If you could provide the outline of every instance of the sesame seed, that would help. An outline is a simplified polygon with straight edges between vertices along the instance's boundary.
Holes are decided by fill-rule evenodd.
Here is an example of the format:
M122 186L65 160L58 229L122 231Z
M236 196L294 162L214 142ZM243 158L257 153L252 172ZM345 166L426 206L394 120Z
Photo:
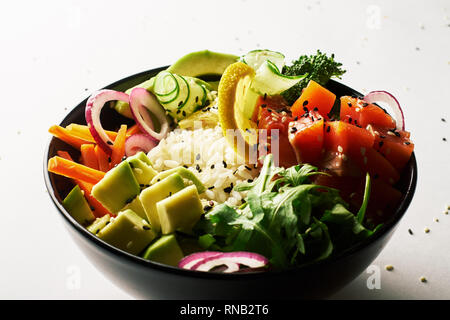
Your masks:
M302 105L304 106L302 107L306 107L308 104L308 100L305 100Z
M201 158L200 154L197 154L196 156L196 160L200 160L200 156Z
M385 267L387 271L393 271L394 269L395 268L391 265L386 265Z
M224 160L222 161L224 168L227 168L227 164Z
M342 146L338 145L337 149L339 153L340 151L342 154L343 150Z
M413 235L413 231L410 229L408 229L409 234L412 235Z
M427 280L423 275L420 279L420 280L422 283L426 283L427 281Z
M215 165L213 164L209 167L212 169L214 169Z
M352 107L352 104L349 102L347 103L349 107Z
M111 141L107 141L108 146L109 145L113 145L113 144Z
M430 231L430 229L429 228L425 228L424 231L425 233L429 233Z

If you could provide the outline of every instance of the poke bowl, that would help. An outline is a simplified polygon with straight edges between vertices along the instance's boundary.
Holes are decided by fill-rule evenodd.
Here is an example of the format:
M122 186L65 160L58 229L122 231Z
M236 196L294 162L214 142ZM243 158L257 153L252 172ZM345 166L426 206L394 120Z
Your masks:
M190 54L171 65L139 73L110 84L78 104L60 123L49 130L53 135L44 154L44 180L50 196L71 237L96 268L122 290L139 299L305 299L327 298L357 277L370 265L389 241L413 198L417 177L417 166L408 133L402 128L381 129L378 122L361 125L365 120L348 110L337 119L330 114L335 105L366 104L387 112L368 97L332 79L321 85L309 78L289 109L300 106L301 116L285 112L287 103L277 109L278 93L260 90L255 97L245 95L259 111L247 117L259 126L263 123L275 133L259 131L270 142L258 140L258 147L245 149L250 144L251 134L247 127L231 140L226 137L234 123L239 131L240 121L230 122L223 106L230 108L227 96L248 92L251 83L263 82L273 75L251 71L263 65L279 77L270 83L287 91L306 77L287 75L282 79L282 66L276 66L277 52L257 50L243 58L225 55L229 61L219 66L215 60L213 72L201 71L202 76L188 72L185 61L195 64L199 53ZM408 147L409 154L397 176L385 174L368 154L386 154L382 144L395 147L396 139ZM174 109L161 114L143 111L146 104L165 106L175 91L184 93L176 79L190 85L191 100L198 105L184 114L177 101ZM358 154L348 153L353 162L349 170L341 149L347 147L342 137L326 138L328 132L350 132L354 127L365 131L360 138L349 134L348 141L362 141L371 135L375 150L356 143ZM334 95L326 113L317 101L309 110L307 103L315 100L314 95L305 100L311 83ZM237 81L234 87L223 83L233 67L245 79L251 78L249 87ZM366 169L368 163L378 169L352 170L358 156ZM284 117L290 118L291 125L268 127ZM164 92L153 80L163 73L162 83L170 87ZM298 137L297 132L312 132L314 145L304 144L312 134ZM294 150L292 161L284 150L289 146L281 139L286 139ZM159 139L148 139L149 133L160 134L165 130L165 135ZM230 104L239 112L248 112L237 104L236 98ZM200 94L206 90L212 94L205 103ZM318 152L314 153L315 142L325 140ZM201 51L200 58L205 59L205 53L214 57L215 53ZM96 162L89 166L89 149ZM164 115L170 120L166 125L160 120ZM251 159L251 150L257 150L257 156ZM102 98L103 93L112 94L110 98ZM239 137L245 148L239 150ZM256 60L251 59L254 52L259 53ZM153 171L146 177L147 167ZM194 149L199 143L203 149Z

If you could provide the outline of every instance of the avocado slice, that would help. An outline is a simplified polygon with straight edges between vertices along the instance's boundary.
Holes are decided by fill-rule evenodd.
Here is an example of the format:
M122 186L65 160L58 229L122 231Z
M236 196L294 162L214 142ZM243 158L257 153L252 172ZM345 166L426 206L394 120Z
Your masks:
M163 200L157 202L156 206L161 226L162 234L169 234L178 231L190 234L194 226L200 218L203 213L202 205L195 185L191 185Z
M130 209L119 212L116 218L111 219L110 223L100 230L97 234L98 237L108 243L116 247L132 254L138 254L144 250L149 244L152 241L156 238L156 233L152 230L150 225L133 211Z
M140 217L148 222L148 219L142 204L139 198L140 197L135 197L133 201L126 205L121 211L123 211L127 209L130 209L134 211Z
M185 179L189 180L197 187L198 193L202 193L207 189L197 177L196 175L186 168L181 166L179 167L178 167L163 171L158 174L152 179L151 184L154 184L163 179L174 173L178 173L179 175Z
M111 216L108 214L107 214L102 217L95 219L95 221L87 227L87 230L94 234L98 234L99 231L108 224L110 223Z
M159 233L160 229L160 223L156 207L157 202L166 198L173 194L182 190L185 186L183 179L178 173L173 173L164 179L147 188L143 190L139 196L139 198L145 211L147 217L154 231Z
M87 201L84 196L82 191L78 185L76 185L65 198L62 203L63 206L76 221L82 225L86 225L90 223L96 219Z
M128 103L123 101L117 101L114 105L115 110L120 114L126 117L133 119L133 117ZM136 88L143 88L149 91L153 87L154 79L155 78L152 78L148 80L133 87L126 90L125 93L130 94L133 89Z
M128 158L126 160L130 165L133 171L133 173L138 183L143 187L149 184L153 177L159 173L151 167L151 162L145 154L144 152L140 152L135 155Z
M239 57L231 54L221 53L206 50L193 52L182 57L169 67L167 71L175 74L200 78L204 77L207 78L211 76L221 76L226 68L231 64L238 61Z
M173 266L177 266L179 262L184 256L184 255L173 233L169 235L166 235L157 240L146 249L143 255L143 258L153 261Z
M107 172L103 178L93 187L92 194L103 206L113 213L119 212L124 206L132 201L140 192L140 186L134 175L130 165L128 161L123 161L114 168Z

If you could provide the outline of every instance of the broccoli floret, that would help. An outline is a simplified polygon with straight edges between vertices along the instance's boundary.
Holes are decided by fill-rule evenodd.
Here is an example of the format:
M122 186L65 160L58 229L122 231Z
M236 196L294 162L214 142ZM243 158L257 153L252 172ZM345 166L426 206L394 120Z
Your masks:
M309 56L305 55L300 56L298 60L293 61L291 66L284 66L282 73L289 76L296 76L308 73L308 76L292 87L281 94L289 104L293 104L299 97L303 88L305 88L310 80L314 80L321 85L325 85L331 77L335 77L340 78L347 71L342 69L341 68L342 64L334 60L334 53L329 57L317 49L317 54Z

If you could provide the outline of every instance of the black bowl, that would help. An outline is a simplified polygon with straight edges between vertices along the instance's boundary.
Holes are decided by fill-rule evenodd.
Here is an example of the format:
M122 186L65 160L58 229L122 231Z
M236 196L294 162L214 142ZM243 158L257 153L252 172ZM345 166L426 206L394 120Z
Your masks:
M266 299L325 298L336 292L362 273L372 262L386 245L411 202L415 189L417 177L417 164L413 153L398 185L403 195L401 202L392 218L370 238L329 259L310 265L286 270L257 273L224 274L189 271L157 263L129 254L106 243L88 231L74 220L61 204L62 200L74 185L69 179L48 172L48 159L55 155L57 150L66 150L77 160L79 155L78 151L56 138L52 138L45 153L44 162L44 178L50 196L72 237L84 253L98 269L119 287L136 298L155 299L249 299L262 298ZM150 78L166 67L146 71L126 78L105 87L111 89L123 91ZM120 116L112 109L106 107L102 114L102 124L106 129L117 130L121 124L133 122ZM71 123L85 124L84 109L87 98L74 108L62 121L61 126L65 126ZM337 82L331 80L326 86L338 96L347 95L362 96L359 92Z

